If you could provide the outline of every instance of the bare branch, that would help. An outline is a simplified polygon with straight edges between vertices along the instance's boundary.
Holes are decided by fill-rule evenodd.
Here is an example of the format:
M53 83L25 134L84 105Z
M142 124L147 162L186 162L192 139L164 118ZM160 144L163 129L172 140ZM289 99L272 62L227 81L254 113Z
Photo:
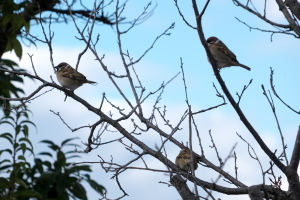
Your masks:
M239 105L241 99L243 94L252 82L253 79L251 79L247 86L245 84L244 87L240 95L236 92L236 94L239 98L237 104Z
M193 158L195 158L193 155L192 142L193 144L192 139L192 116L191 105L188 104L189 111L188 113L189 119L189 137L190 155L192 155L191 158L191 163L190 165L192 176L195 177L195 172L194 165L195 167L194 163L197 161ZM196 193L197 196L199 196L197 185L195 181L194 182L194 186ZM209 192L208 194L214 199L212 195L211 196ZM188 103L188 99L187 102Z
M208 47L208 45L204 36L203 30L202 27L202 16L199 16L199 13L197 5L196 0L192 0L195 16L197 20L197 29L200 40L203 46L210 61L215 75L218 81L221 86L223 91L227 97L229 101L237 113L241 120L248 129L259 144L260 146L269 157L277 166L277 167L283 171L285 171L285 167L286 167L272 152L261 138L254 128L247 119L237 103L236 103L228 89L220 74L219 70L218 70L216 62L211 53Z
M216 146L214 142L213 138L211 134L211 130L209 130L209 134L211 139L211 141L213 145L214 146L210 146L210 148L214 148L215 149L218 160L219 160L220 168L223 168L224 163L220 157Z
M287 148L285 143L284 140L284 139L281 129L278 118L276 112L274 103L272 97L270 93L270 91L268 91L269 93L270 99L268 96L263 85L262 84L263 93L267 99L269 103L271 108L277 124L277 127L279 131L281 137L282 145L284 156L286 163L287 166L288 164L288 160L286 154L286 148Z
M300 155L300 128L299 126L298 130L293 151L291 158L290 166L293 170L297 171L299 165Z
M54 36L54 32L51 31L51 21L52 17L51 13L49 17L50 18L49 25L49 38L48 38L43 25L41 14L40 5L37 3L39 10L40 16L39 20L42 28L45 40L45 44L46 42L49 48L50 55L50 59L54 73L56 73L54 66L55 66L54 64L53 57L52 40Z
M266 30L262 29L253 27L244 22L239 19L240 18L235 17L238 21L242 23L248 27L251 32L252 28L254 30L258 30L262 32L267 32L272 33L270 39L272 43L273 39L272 39L274 34L285 34L295 36L293 37L297 38L299 37L295 34L294 33L290 33L291 30L285 30L277 29L280 31Z
M194 117L192 114L192 118L193 122L197 135L199 143L199 144L201 151L202 156L204 156L204 152L202 144L200 135L199 134L198 128L195 122Z
M131 26L126 30L119 33L121 34L125 34L131 30L137 23L139 21L146 15L149 15L145 17L147 18L149 17L153 14L153 10L149 12L151 13L147 14L148 13L147 11L150 6L151 6L152 2L149 2L145 8L144 6L144 9L142 13L135 19L133 21L131 24Z
M152 49L157 41L158 41L158 39L165 35L169 36L172 34L168 32L170 30L174 28L175 27L175 23L172 23L171 26L166 29L163 33L156 37L156 39L155 39L150 47L135 61L130 62L128 65L136 64L137 63Z
M300 19L300 3L296 0L285 0L284 3L289 9L293 14L294 15L298 18L299 21ZM296 19L295 21L297 21Z
M246 141L242 136L237 133L236 133L246 144L247 142L248 148L248 152L251 158L252 158L258 162L260 166L262 174L263 180L263 184L265 184L265 174L264 174L262 165L254 149L249 142ZM253 152L255 156L252 155L250 151L250 147Z
M235 174L236 178L235 176L236 180L238 180L238 176L237 172L238 170L237 163L237 159L236 152L234 151L235 165Z
M270 24L270 25L280 27L280 28L291 29L291 26L289 25L279 24L272 21L266 18L265 14L264 15L264 16L259 13L258 12L251 9L248 5L244 5L237 0L233 0L234 4L237 6L239 6L246 10L250 12L264 21ZM263 12L265 13L265 11Z
M30 58L32 66L33 69L36 77L39 77L38 74L37 74L32 60L33 54L31 55L28 53L27 53Z
M183 14L182 14L178 5L178 1L176 0L174 0L175 4L176 7L179 13L183 20L187 25L193 29L196 29L196 27L194 27L191 25L189 24L191 23L188 23Z
M62 122L73 132L74 132L80 129L85 128L91 128L92 126L91 125L87 125L83 126L73 129L67 124L61 116L59 112L55 112L52 110L49 111L51 112L59 117Z
M299 39L300 36L300 28L296 23L292 16L291 17L290 13L284 4L282 0L276 0L277 3L279 7L279 10L282 12L289 23L291 27L298 36Z
M186 181L183 180L181 176L177 174L178 175L171 176L170 179L171 182L175 187L181 196L182 198L183 199L196 200L199 198L196 198L192 192L190 190L186 184Z
M277 93L275 89L274 81L273 79L274 71L271 67L270 70L271 68L270 81L271 88L272 90L274 95L285 105L290 109L295 112L295 113L300 114L300 111L297 111L290 106L281 99L280 97Z

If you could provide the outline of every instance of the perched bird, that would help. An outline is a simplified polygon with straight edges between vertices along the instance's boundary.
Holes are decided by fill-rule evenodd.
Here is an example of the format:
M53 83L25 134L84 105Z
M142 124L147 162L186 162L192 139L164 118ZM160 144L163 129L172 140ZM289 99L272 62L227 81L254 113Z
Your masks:
M86 78L83 74L79 73L76 69L72 68L68 63L63 62L54 68L57 70L56 74L58 82L65 88L67 88L73 91L84 84L85 83L96 84L96 82L91 81L86 79Z
M187 171L191 171L191 167L190 169L191 163L191 158L190 149L186 148L185 148L181 150L179 154L176 158L175 163L182 169ZM195 171L198 167L197 161L195 156L193 160L194 162L194 169Z
M217 63L217 66L219 70L222 68L233 66L239 66L244 68L250 71L252 69L238 62L234 53L228 49L228 47L220 40L216 37L211 37L207 39L207 43L210 50L213 56ZM208 60L210 63L209 59Z

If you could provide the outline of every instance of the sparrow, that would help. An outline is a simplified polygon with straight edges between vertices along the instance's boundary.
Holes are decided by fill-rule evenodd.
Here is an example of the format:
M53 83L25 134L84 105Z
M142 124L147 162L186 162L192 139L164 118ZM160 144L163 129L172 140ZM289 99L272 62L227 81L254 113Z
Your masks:
M65 88L67 88L73 91L84 84L84 83L97 84L96 82L92 81L86 79L86 77L75 69L71 67L68 63L63 62L58 65L59 66L53 67L57 70L56 73L57 79L60 84Z
M191 158L190 149L186 148L185 148L181 150L179 154L176 158L175 163L182 169L186 171L191 171L190 164L191 166ZM195 171L198 167L197 160L195 156L194 155L194 160L193 158L194 164L194 169Z
M238 61L236 58L236 55L231 51L228 48L223 42L216 37L211 37L207 39L207 43L210 50L215 60L216 60L217 66L219 70L222 68L233 66L239 66L244 68L250 71L252 69L247 66L240 63ZM210 63L209 59L208 60Z

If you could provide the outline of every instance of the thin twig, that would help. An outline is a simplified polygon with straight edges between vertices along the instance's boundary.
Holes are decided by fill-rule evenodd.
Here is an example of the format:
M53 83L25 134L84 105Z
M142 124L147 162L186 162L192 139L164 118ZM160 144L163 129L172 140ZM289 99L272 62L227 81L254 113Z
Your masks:
M258 162L262 173L263 180L263 184L265 184L265 173L264 173L262 165L254 149L249 142L246 141L242 136L237 133L236 133L246 144L247 142L248 148L248 152L251 158L252 158ZM251 151L250 153L250 148L251 148L255 156L252 156Z
M197 29L198 28L194 27L189 23L188 22L185 18L183 14L181 12L179 7L178 2L177 0L174 0L175 4L175 6L176 6L179 13L183 20L187 25L193 29Z
M277 127L279 131L281 138L282 146L285 159L286 163L287 166L288 164L288 160L286 154L286 148L287 148L285 143L284 140L283 134L281 130L280 124L277 116L274 102L271 95L270 91L268 91L269 93L270 99L268 96L265 90L264 85L262 85L263 93L267 99L271 108L276 121Z
M275 89L274 81L273 78L274 74L274 70L271 68L270 67L271 72L270 77L270 85L274 95L285 105L294 112L298 114L300 114L300 111L297 111L290 106L282 100L278 94L277 93Z
M243 94L252 82L253 79L251 79L247 86L245 84L244 87L240 95L236 92L236 94L239 98L237 104L239 105L241 99Z
M221 165L219 165L221 169L223 167L224 163L219 155L217 148L217 147L214 142L211 132L211 130L209 130L209 136L210 134L211 141L213 145L214 146L210 146L210 148L214 148L218 159L219 160L219 164Z

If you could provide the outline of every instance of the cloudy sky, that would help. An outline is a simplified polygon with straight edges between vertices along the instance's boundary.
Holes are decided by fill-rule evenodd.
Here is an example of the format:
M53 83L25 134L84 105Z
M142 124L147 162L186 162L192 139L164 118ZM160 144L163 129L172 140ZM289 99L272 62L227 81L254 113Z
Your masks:
M246 116L272 151L276 149L281 153L282 147L276 123L267 100L262 93L261 84L270 90L270 66L275 70L274 79L277 91L285 101L297 110L300 93L296 88L299 83L299 41L292 36L275 34L271 42L271 34L249 29L237 20L236 17L254 27L275 30L272 27L251 14L234 5L231 0L211 1L203 18L203 26L205 37L216 36L224 42L236 55L239 61L252 68L250 72L238 67L224 69L220 72L232 94L239 92L253 78L252 83L245 93L240 105ZM122 37L123 47L135 59L141 56L146 49L150 47L155 38L162 33L175 21L175 28L170 31L171 35L160 38L153 48L135 67L141 81L146 88L146 93L156 90L163 81L168 81L180 71L180 58L183 58L189 101L194 112L222 103L221 99L217 97L212 82L221 91L196 32L185 24L179 14L173 0L152 2L152 8L156 6L153 15L147 20ZM210 129L221 157L226 158L234 144L238 143L236 149L239 180L248 186L262 183L262 176L258 162L250 158L246 144L236 136L237 132L251 143L262 163L264 171L269 168L269 160L260 149L231 106L228 104L217 109L195 116L207 158L218 164L208 133ZM73 128L94 123L98 118L81 105L69 98L64 102L64 93L55 89L28 104L33 113L32 119L37 126L37 132L32 127L30 137L35 147L35 152L45 151L45 146L38 142L46 138L59 144L64 140L71 137L79 137L78 144L87 141L89 129L82 129L72 133L58 117L48 110L59 112L66 122ZM162 173L132 170L128 170L120 176L120 181L129 196L124 198L132 200L145 199L181 199L175 189L159 182L168 182L168 176ZM91 52L87 52L81 60L78 70L91 80L98 82L97 86L85 85L75 91L75 93L98 108L104 91L110 101L122 108L128 107ZM71 20L68 24L55 23L50 27L55 34L53 41L54 63L67 62L72 66L76 65L78 55L86 46L75 38L78 34ZM104 62L110 70L124 75L124 69L119 53L115 27L98 24L95 28L95 36L100 33L100 39L97 49L100 56L105 55ZM56 81L51 65L48 47L44 44L37 42L37 47L23 45L23 57L20 61L11 53L6 53L4 57L15 60L22 67L33 73L28 53L33 55L33 61L38 74L50 82L50 75ZM185 102L184 87L181 74L166 87L159 106L167 105L167 117L171 123L176 124L187 107ZM288 158L290 159L295 137L299 124L299 116L290 111L274 97L278 117L288 148ZM102 146L88 154L82 154L82 159L73 162L90 161L99 161L97 154L109 160L112 154L115 163L123 164L133 157L119 142ZM111 179L112 173L106 173L99 165L94 164L92 177L107 188L109 198L118 198L122 193L118 188L115 180ZM128 21L137 18L149 1L128 1L123 15ZM267 1L267 17L275 22L286 24L285 20L274 1ZM186 19L191 25L195 26L195 19L191 2L180 0L179 5ZM156 133L150 132L138 137L152 148L161 142ZM200 166L196 173L198 177L209 182L215 180L218 175ZM182 125L182 130L175 134L175 138L186 143L188 139L187 119ZM37 81L25 80L23 87L28 95L41 84ZM169 159L174 160L180 149L171 144L166 144ZM156 159L146 156L148 166L152 168L165 169ZM126 95L133 97L127 81L123 80L118 82ZM150 114L155 98L151 98L144 103L145 114ZM40 25L31 28L31 34L43 39ZM120 137L119 133L111 133L103 136L103 142ZM103 108L104 113L111 111L116 118L119 113L106 103ZM230 159L224 169L232 174L234 167L234 160ZM259 11L263 13L263 7L259 0L252 1ZM92 190L88 190L89 199L95 199L100 196ZM122 123L129 131L133 128L132 122ZM228 199L228 195L213 193L217 198ZM201 152L195 136L194 151ZM198 4L200 11L205 2L199 0ZM111 12L115 7L114 2L106 11ZM84 20L76 20L80 27L84 25ZM143 167L141 162L136 162L132 166ZM120 29L125 30L130 24L123 24ZM218 184L233 187L220 180ZM242 199L239 195L229 199ZM127 145L132 144L127 140L123 140ZM287 189L286 181L282 188ZM202 197L207 195L200 190Z

